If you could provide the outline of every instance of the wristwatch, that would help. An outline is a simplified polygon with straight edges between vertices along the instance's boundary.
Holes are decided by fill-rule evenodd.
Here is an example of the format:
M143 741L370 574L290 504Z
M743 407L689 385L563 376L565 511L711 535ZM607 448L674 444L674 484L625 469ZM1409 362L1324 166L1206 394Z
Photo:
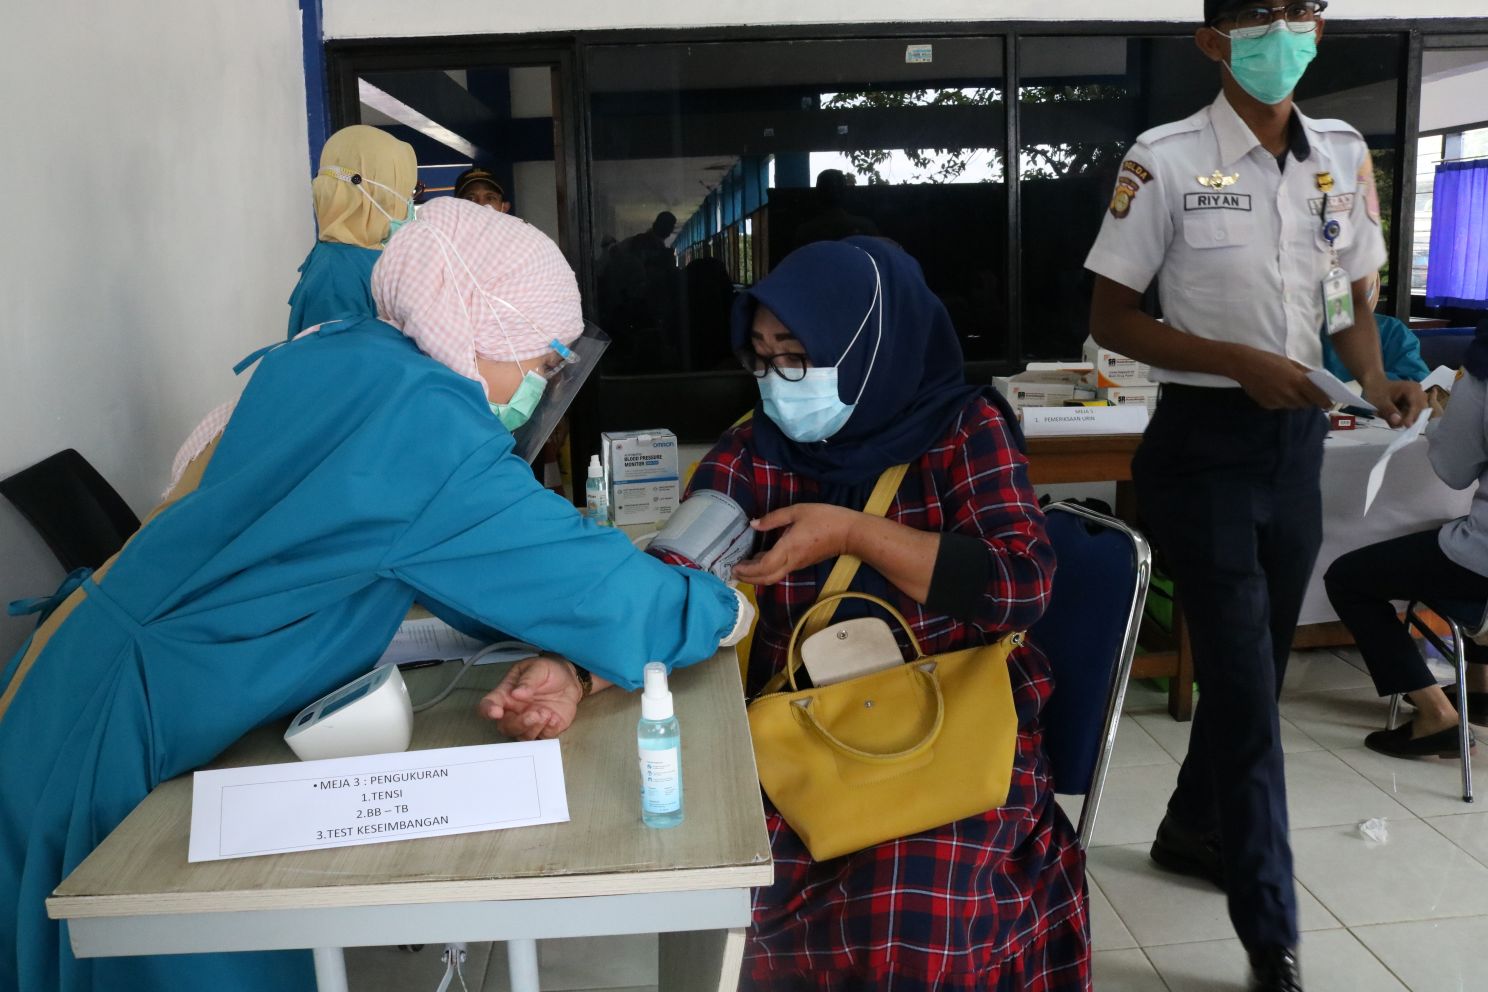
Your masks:
M593 690L593 676L589 671L576 663L569 661L574 670L575 675L581 687L581 698L591 694Z

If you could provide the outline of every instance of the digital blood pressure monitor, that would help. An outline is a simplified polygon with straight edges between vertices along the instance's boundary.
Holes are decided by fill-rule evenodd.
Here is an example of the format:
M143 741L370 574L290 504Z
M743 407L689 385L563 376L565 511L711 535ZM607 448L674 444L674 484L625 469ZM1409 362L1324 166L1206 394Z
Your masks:
M405 683L396 665L384 665L337 689L303 709L292 721L283 737L301 761L406 751L411 740L414 709Z

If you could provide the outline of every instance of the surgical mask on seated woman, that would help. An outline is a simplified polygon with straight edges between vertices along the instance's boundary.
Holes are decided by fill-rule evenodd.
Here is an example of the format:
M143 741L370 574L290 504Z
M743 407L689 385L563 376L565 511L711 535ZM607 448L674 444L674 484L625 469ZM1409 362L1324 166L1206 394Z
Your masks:
M874 293L858 329L844 350L836 365L828 367L781 367L773 362L761 363L758 356L746 356L746 360L758 379L764 413L789 437L799 443L821 442L828 439L840 431L851 417L866 387L882 341L882 288L877 265L874 260L875 284ZM844 402L839 394L839 369L843 361L862 336L876 307L878 314L874 352L857 395L851 404Z

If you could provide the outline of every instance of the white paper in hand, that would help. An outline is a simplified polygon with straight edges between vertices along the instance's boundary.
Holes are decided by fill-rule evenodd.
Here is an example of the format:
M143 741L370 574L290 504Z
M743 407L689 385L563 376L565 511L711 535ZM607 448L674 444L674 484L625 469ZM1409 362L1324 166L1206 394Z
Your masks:
M1310 370L1306 375L1309 380L1326 394L1331 402L1366 410L1372 413L1377 412L1377 408L1371 403L1349 389L1346 385L1330 372L1325 369Z
M1431 410L1427 408L1421 411L1416 420L1411 426L1400 431L1386 448L1370 471L1368 478L1363 512L1367 514L1381 487L1389 461L1395 453L1420 437L1431 414Z
M1421 384L1422 389L1426 390L1435 387L1441 388L1445 391L1450 392L1456 380L1457 371L1447 366L1443 365L1437 367Z

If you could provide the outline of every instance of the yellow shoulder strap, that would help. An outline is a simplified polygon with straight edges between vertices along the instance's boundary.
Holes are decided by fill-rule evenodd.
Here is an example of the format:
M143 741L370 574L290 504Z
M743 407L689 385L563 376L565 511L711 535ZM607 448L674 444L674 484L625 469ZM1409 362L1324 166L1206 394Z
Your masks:
M862 512L875 516L886 515L908 469L907 463L887 468L877 482ZM846 591L861 565L861 560L852 555L842 555L837 560L818 596L820 601ZM835 614L835 610L821 612L812 616L802 630L801 641L806 639L828 626ZM787 679L787 669L782 669L762 688L761 695L777 692Z

